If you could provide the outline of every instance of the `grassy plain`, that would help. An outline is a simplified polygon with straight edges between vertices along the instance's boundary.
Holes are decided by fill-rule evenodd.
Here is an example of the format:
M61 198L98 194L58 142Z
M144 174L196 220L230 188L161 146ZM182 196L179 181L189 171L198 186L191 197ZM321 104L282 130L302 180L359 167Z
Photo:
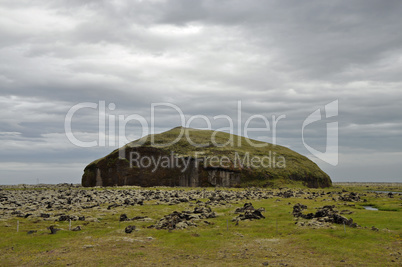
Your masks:
M72 222L73 226L82 225L82 231L68 231L69 223L44 221L37 217L19 218L6 218L0 215L0 266L64 266L68 265L89 266L129 265L134 266L321 266L402 266L402 195L394 195L393 199L384 194L375 194L371 190L402 191L402 184L336 184L330 189L301 189L305 191L324 193L316 199L306 199L302 197L281 198L275 197L269 199L240 201L211 207L217 214L217 218L198 221L198 226L180 230L159 230L146 228L173 211L191 210L195 205L195 201L173 205L158 204L154 201L146 201L142 207L138 205L107 210L107 205L81 211L81 215L97 218L98 222L76 221ZM353 212L345 217L352 218L361 228L351 228L333 224L325 227L315 227L301 226L292 215L292 206L297 203L308 205L308 212L314 212L316 208L325 205L336 205L337 210L348 210ZM235 208L243 206L244 202L252 202L255 208L265 207L265 219L249 221L241 221L237 227L232 220ZM357 192L367 201L352 202L334 201L325 193L342 190ZM124 213L129 217L140 216L148 216L152 221L119 222L119 216ZM130 234L125 234L124 229L127 225L136 225L138 230ZM53 236L47 228L50 224L63 229ZM378 207L378 211L365 210L364 206ZM26 234L30 230L38 230L33 234ZM15 230L19 220L19 233ZM374 225L379 231L371 230ZM211 224L203 223L208 220Z

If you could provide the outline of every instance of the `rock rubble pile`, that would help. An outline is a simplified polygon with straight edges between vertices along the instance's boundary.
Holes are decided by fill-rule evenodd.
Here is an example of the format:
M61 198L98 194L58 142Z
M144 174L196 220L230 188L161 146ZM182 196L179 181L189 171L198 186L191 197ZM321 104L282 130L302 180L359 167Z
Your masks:
M307 209L307 206L299 203L293 206L293 213L292 211L293 216L297 218L301 218L309 220L315 220L316 224L324 223L328 223L343 224L350 227L358 227L357 223L354 223L352 218L348 219L345 217L339 214L334 205L330 206L331 205L324 206L320 208L314 213L309 213L305 214L301 211Z

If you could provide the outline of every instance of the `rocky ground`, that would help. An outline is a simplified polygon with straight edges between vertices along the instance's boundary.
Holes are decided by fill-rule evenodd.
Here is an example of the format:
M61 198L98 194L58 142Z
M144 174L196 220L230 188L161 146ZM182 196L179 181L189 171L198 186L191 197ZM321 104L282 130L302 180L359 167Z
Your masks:
M148 203L173 205L194 202L196 206L193 211L176 212L164 216L154 225L148 227L159 229L181 229L197 225L194 221L217 217L210 207L236 204L245 201L276 198L278 202L281 199L296 198L313 200L320 197L339 202L368 202L365 198L366 194L360 194L355 192L341 191L331 191L323 192L297 189L269 190L256 188L236 191L220 189L210 190L205 189L189 190L178 189L162 190L157 188L149 189L142 189L138 187L122 189L109 189L99 190L99 188L85 189L79 186L62 184L58 186L45 185L39 189L33 186L27 186L13 187L13 189L24 189L22 190L8 190L0 189L0 219L7 219L13 217L26 218L30 217L49 222L60 221L75 221L98 222L96 218L84 215L87 210L94 209L106 212L118 207L126 207ZM351 227L359 227L351 218L347 218L339 214L334 205L330 206L324 206L314 213L302 214L303 210L308 208L304 205L298 204L293 207L292 213L294 217L308 220L317 219L307 225L319 226L328 223L344 224ZM255 209L251 203L245 203L244 207L236 209L233 213L242 213L232 219L234 221L266 218L262 215L265 209ZM138 216L132 219L127 218L124 214L120 216L120 221L140 220L145 221L153 221L149 218ZM348 210L344 210L340 213L348 213ZM386 196L393 197L392 193ZM200 199L208 199L204 202ZM375 193L377 197L380 193Z
M108 189L100 190L97 188L85 189L75 185L64 185L60 186L44 186L39 189L34 186L29 186L11 187L19 190L5 190L7 187L0 188L0 210L2 210L1 217L8 218L13 216L26 218L30 216L41 218L48 221L57 220L67 220L60 215L62 212L77 213L70 218L73 220L80 220L80 212L98 207L102 205L108 205L107 210L122 206L124 207L138 205L142 205L146 202L154 201L157 204L163 204L174 205L202 199L208 199L202 205L215 206L225 205L229 203L238 203L242 201L267 199L274 198L299 198L312 200L324 196L329 200L345 202L349 202L368 201L364 199L365 194L360 194L353 192L346 192L332 191L324 192L296 189L274 190L260 189L256 188L243 190L209 190L205 189L189 190L178 189L174 190L162 190L157 188L149 189L134 188L118 189Z
M41 236L45 234L58 236L62 231L83 232L87 230L107 227L119 229L118 236L122 234L129 236L135 235L140 231L194 231L190 229L217 229L237 227L259 227L272 224L274 216L278 225L278 217L292 215L285 220L293 220L294 225L285 231L299 233L300 229L334 229L338 226L372 231L387 231L379 225L369 225L361 215L353 218L363 206L376 199L384 201L388 199L402 203L400 194L371 192L364 190L353 191L337 188L323 190L307 189L267 189L253 188L249 189L153 188L128 187L102 188L83 188L76 185L62 184L64 185L6 186L0 187L0 221L3 227L14 229L16 222L22 226L18 232L33 236ZM400 262L399 249L391 251L395 254L394 261ZM140 214L131 214L133 209L140 211ZM273 265L280 262L270 260ZM4 241L1 249L8 244ZM276 234L280 234L276 224ZM147 237L149 242L154 237ZM194 234L199 236L203 232ZM257 223L252 221L262 221Z

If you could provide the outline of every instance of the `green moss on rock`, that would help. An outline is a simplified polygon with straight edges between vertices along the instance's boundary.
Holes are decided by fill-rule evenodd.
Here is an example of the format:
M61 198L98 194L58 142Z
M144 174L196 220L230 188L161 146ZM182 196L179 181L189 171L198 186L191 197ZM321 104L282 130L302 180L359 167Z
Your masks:
M223 183L221 178L225 176L224 172L230 172L233 177L240 177L238 182L229 184L232 186L270 186L300 183L309 187L328 187L332 185L331 178L313 162L306 157L288 148L281 146L250 139L228 133L178 127L166 132L147 136L132 142L114 151L108 155L89 164L85 169L82 181L83 186L92 186L97 185L97 180L102 179L102 186L123 185L139 185L144 186L167 185L183 185L183 179L191 179L197 175L197 186L211 186L211 173L219 173L219 179L215 180ZM152 165L148 168L130 168L130 152L136 152L148 157L169 156L173 154L175 158L200 160L200 166L197 170L197 174L192 170L185 172L180 168L160 169L156 171L151 171L156 166ZM214 157L220 159L227 158L227 164L223 167L212 163ZM265 159L265 164L248 164L247 159ZM191 184L187 180L184 184Z

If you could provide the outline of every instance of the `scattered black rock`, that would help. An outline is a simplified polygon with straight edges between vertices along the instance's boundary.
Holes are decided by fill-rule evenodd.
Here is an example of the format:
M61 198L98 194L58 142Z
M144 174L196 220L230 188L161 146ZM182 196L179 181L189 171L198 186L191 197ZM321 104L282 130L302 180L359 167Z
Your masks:
M62 216L61 214L57 220L58 221L77 221L77 220L81 221L85 221L85 216L68 215L62 214Z
M141 220L149 217L145 216L136 216L131 219L132 220Z
M53 216L50 211L63 211L58 217L72 211L77 212L78 209L91 209L97 207L100 209L104 206L110 210L121 206L134 205L143 205L145 201L154 201L171 205L196 201L200 205L206 205L211 207L225 205L229 203L247 202L264 199L275 198L279 201L284 198L302 198L313 199L321 197L330 197L338 202L340 198L358 200L359 196L355 193L345 192L330 192L330 194L322 192L313 192L297 189L289 189L285 188L278 190L274 190L258 188L250 188L240 191L233 191L215 188L215 190L198 189L184 190L154 190L135 188L135 190L127 189L90 189L82 190L79 186L63 185L40 185L46 188L46 190L37 190L28 186L23 190L5 190L1 191L0 200L0 210L4 211L4 216L23 217L35 212L32 211L39 211L40 217L45 219ZM206 202L199 201L207 198ZM244 210L238 212L243 214Z
M197 226L197 224L193 221L197 220L211 218L215 218L216 214L212 210L210 207L204 206L199 206L194 208L194 211L187 211L179 212L175 211L172 213L163 217L156 225L152 225L147 228L164 229L172 230L175 229L182 229L186 228L190 226Z
M350 194L342 194L339 198L339 200L343 201L352 202L356 202L360 201L360 197L357 193L353 192L348 193Z
M174 212L168 215L164 216L154 227L154 228L159 229L167 229L171 230L176 229L183 229L188 227L189 226L195 226L195 223L193 223L188 215L188 214L183 213L175 211Z
M120 221L128 221L141 220L149 217L146 216L136 216L130 219L131 218L128 218L126 214L121 214L119 220Z
M98 205L100 204L93 204L95 205L86 206L82 206L82 209L90 209L96 207L100 206Z
M127 233L128 234L133 232L136 228L136 226L132 225L130 225L125 228L125 233Z
M252 204L253 203L245 203L243 207L237 208L235 211L235 213L241 213L246 211L247 210L255 210L255 209Z
M21 211L17 211L19 210L11 212L11 215L16 215L16 217L24 217L24 216Z
M119 220L120 221L129 221L130 220L127 216L126 214L121 214Z
M50 234L55 234L62 229L58 229L53 226L51 226L47 228L51 231Z
M243 207L241 208L237 208L235 211L235 213L242 213L244 214L240 214L231 221L247 220L260 219L265 219L265 215L264 217L261 212L266 210L263 208L255 209L252 204L253 203L245 203Z
M81 231L82 230L81 226L77 226L74 228L70 230L72 231Z
M295 196L294 192L292 190L288 190L288 191L278 193L278 196L280 196L284 198L290 198Z
M294 217L301 217L303 215L302 212L303 210L307 209L307 206L299 203L293 206L293 213L292 213Z
M304 219L315 219L319 222L323 222L340 224L344 224L351 227L358 227L358 225L352 221L354 220L352 218L348 219L342 215L338 214L338 211L334 209L336 207L334 205L330 206L328 205L318 209L316 213L314 215L313 213L303 214L302 211L308 207L299 203L293 206L293 216L296 217L300 217Z
M70 216L68 215L61 215L58 219L58 221L69 221L70 220Z
M194 214L199 214L198 217L198 219L211 218L215 218L216 216L215 214L210 207L206 206L197 206L199 207L195 207L193 212L192 212ZM183 213L190 214L191 212L185 212ZM192 218L194 218L194 216L190 216L190 220Z
M110 205L106 208L109 210L112 208L114 208L122 206L123 205L120 205L115 203Z

